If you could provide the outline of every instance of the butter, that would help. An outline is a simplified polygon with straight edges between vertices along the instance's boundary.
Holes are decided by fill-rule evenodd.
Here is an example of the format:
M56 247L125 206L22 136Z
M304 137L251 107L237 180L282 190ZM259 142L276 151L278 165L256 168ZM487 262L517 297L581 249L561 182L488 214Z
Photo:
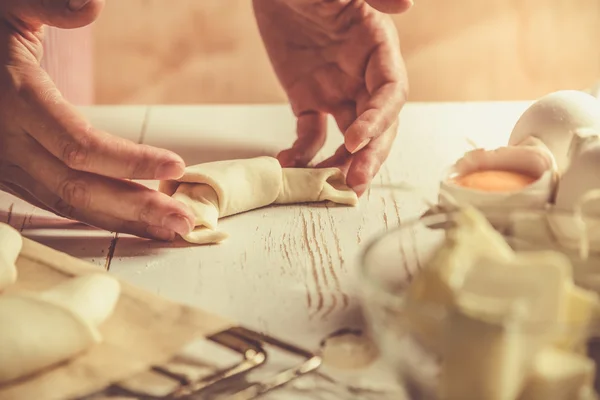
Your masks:
M482 258L465 276L461 292L508 301L518 300L525 303L530 312L528 323L535 323L548 333L553 324L557 325L563 313L567 303L567 293L564 286L571 282L572 270L569 259L561 253L551 251L518 252L510 261L504 261L489 257Z
M561 319L567 307L568 294L566 289L572 281L572 269L569 259L561 253L550 251L516 252L510 257L502 258L483 255L473 262L470 268L464 270L461 285L454 292L454 304L444 327L444 336L441 354L443 360L440 386L441 398L445 400L475 399L498 400L516 400L525 385L529 369L538 351L556 339L559 332Z
M511 260L514 256L514 252L499 232L495 230L483 214L472 206L465 206L456 216L456 227L448 232L448 247L444 249L450 256L441 251L434 261L437 261L437 267L452 288L459 288L466 273L481 257L487 257L499 260Z
M594 398L592 388L595 372L594 362L584 356L548 346L536 356L525 388L518 400L581 400Z
M504 240L501 234L496 231L482 214L471 206L467 206L456 215L456 226L448 232L447 240L437 251L429 263L416 277L408 289L407 296L406 318L412 330L423 344L432 349L439 350L439 344L444 333L442 328L443 318L438 314L453 305L456 291L462 284L463 278L469 270L481 257L490 256L500 260L509 260L514 256L514 252ZM430 313L426 310L439 311Z
M454 293L436 270L430 268L426 268L419 273L411 284L408 293L407 297L404 317L410 330L415 336L418 341L427 348L437 352L440 350L440 344L444 336L443 323L445 318L444 313L447 307L451 306L454 301Z
M555 343L556 346L563 349L581 352L585 352L585 348L587 339L587 331L589 326L599 322L600 318L600 301L599 296L595 292L581 288L571 283L565 284L566 300L565 307L561 316L560 322L563 327L561 334Z
M456 226L448 232L447 240L436 252L428 264L411 285L408 291L408 299L414 300L418 303L431 303L445 305L452 304L455 289L460 288L465 275L473 265L483 257L490 257L494 259L507 261L514 257L514 253L510 247L504 240L501 234L494 230L485 217L472 207L467 207L460 211L456 218Z
M501 301L475 295L461 296L459 307L448 317L441 370L439 390L441 399L448 400L482 399L489 400L515 400L522 389L531 355L535 350L535 342L525 331L523 320L527 313L522 303Z
M477 208L466 206L456 215L456 226L448 231L446 241L412 283L406 295L405 318L412 333L426 347L439 355L442 360L439 385L439 397L444 400L590 400L597 399L592 384L595 372L594 362L584 356L588 326L600 321L600 299L597 294L579 287L573 283L572 265L568 257L561 253L552 251L514 251Z

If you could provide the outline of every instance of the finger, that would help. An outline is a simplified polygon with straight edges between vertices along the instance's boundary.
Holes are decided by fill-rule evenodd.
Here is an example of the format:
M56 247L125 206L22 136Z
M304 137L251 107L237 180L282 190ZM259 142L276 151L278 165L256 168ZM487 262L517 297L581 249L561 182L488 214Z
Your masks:
M336 151L333 155L320 163L316 165L316 168L327 168L336 167L340 169L345 175L351 162L353 156L347 151L342 144Z
M152 226L143 222L129 221L125 221L117 219L105 214L99 213L93 213L86 210L72 209L71 214L71 218L85 223L93 227L106 230L110 232L129 234L140 237L145 238L163 241L171 241L175 239L177 233L159 226Z
M67 29L77 28L85 26L93 22L99 15L104 5L104 0L2 0L1 10L6 13L15 17L28 24L35 26L48 25L60 28Z
M338 148L334 154L317 165L316 168L323 168L336 167L341 169L344 173L346 172L351 160L351 154L346 149L344 145L343 145ZM332 114L341 132L344 133L347 129L354 121L356 118L356 105L352 103L334 110Z
M32 205L33 206L46 211L53 212L46 205L42 203L38 200L26 190L13 183L4 182L0 184L0 190L4 191Z
M356 109L356 103L351 103L334 111L332 114L342 134L346 132L346 131L352 124L356 120L357 116Z
M72 170L62 164L38 144L30 139L29 146L23 146L21 142L15 149L16 153L20 153L18 160L12 160L36 181L40 183L74 209L81 210L81 212L104 213L114 218L126 221L137 221L171 230L183 235L187 234L194 227L194 217L190 210L183 204L164 194L127 180L118 180L84 172ZM56 210L56 205L51 207Z
M374 53L369 60L366 71L366 83L368 94L357 103L357 118L345 132L345 145L349 152L355 153L366 146L371 140L383 134L392 124L396 119L407 99L408 87L405 67L398 50L382 44Z
M413 4L413 0L367 0L368 4L379 11L389 14L398 14L407 11Z
M283 167L305 167L316 155L325 143L327 132L327 115L319 112L311 111L300 114L297 119L297 139L290 149L282 151L277 157Z
M116 178L143 179L177 179L183 174L185 166L181 157L169 151L135 143L126 139L117 137L96 129L65 100L44 71L36 67L24 80L23 86L20 91L24 104L20 112L28 117L19 120L24 130L34 138L53 155L69 167L77 170L95 173Z
M0 189L4 190L36 207L52 212L48 207L38 200L25 188L32 185L29 183L33 182L32 178L20 168L14 164L0 163Z
M5 182L0 185L9 192L14 195L41 209L48 211L66 219L79 221L93 227L113 232L126 233L141 237L158 240L169 241L175 239L175 232L161 227L151 225L141 222L126 221L112 217L103 213L93 212L73 208L24 172L19 177L19 185L9 182Z
M347 183L359 196L363 194L374 177L379 171L382 164L388 157L397 133L397 122L395 122L384 134L374 139L361 151L353 155L352 160L347 173Z

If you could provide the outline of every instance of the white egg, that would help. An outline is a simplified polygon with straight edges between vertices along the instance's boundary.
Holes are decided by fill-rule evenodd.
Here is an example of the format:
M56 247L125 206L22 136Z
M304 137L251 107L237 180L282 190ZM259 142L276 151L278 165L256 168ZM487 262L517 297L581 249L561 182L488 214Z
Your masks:
M564 90L551 93L541 98L534 103L524 112L515 125L509 140L509 145L537 144L530 139L535 138L549 149L554 155L560 174L566 169L569 163L569 154L571 147L579 147L578 142L583 138L600 134L600 101L592 95L577 90Z

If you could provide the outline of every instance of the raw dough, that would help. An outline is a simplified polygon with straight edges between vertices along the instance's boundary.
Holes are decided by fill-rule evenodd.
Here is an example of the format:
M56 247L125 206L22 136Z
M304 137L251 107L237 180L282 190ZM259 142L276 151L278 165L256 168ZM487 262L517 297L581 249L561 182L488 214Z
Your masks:
M183 238L189 242L199 244L217 243L227 238L229 234L217 230L217 219L273 204L282 204L331 201L335 203L353 206L357 204L358 200L356 193L345 184L345 177L338 168L282 168L276 158L263 156L255 158L212 162L188 167L183 177L176 181L162 181L158 189L187 205L193 210L196 218L194 230Z
M15 264L22 247L22 238L19 232L7 224L0 223L0 291L13 284L17 278L17 273Z
M98 328L112 313L120 295L120 286L117 280L104 273L98 273L73 278L46 291L40 293L30 292L18 292L0 297L0 385L29 375L46 368L68 360L84 352L103 340Z

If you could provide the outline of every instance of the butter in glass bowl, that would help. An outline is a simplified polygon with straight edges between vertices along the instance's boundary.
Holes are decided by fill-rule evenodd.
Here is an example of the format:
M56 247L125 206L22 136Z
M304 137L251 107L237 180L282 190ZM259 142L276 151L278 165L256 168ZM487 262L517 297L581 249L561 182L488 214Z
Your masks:
M600 316L600 299L594 286L596 270L600 272L600 254L591 253L586 260L580 260L576 251L562 246L544 233L543 226L529 223L545 218L543 211L515 209L511 224L504 223L500 232L489 221L494 220L493 211L480 211L473 207L466 206L456 211L431 215L402 225L377 237L366 246L360 257L359 270L363 309L371 331L388 366L414 400L589 400L597 398L595 344Z

